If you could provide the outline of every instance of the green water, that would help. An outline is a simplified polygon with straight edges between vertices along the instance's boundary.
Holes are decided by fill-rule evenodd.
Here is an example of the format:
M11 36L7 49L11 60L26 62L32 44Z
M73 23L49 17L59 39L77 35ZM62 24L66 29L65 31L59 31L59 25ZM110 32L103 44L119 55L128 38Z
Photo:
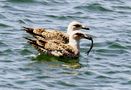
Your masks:
M0 65L0 90L62 90L130 90L131 86L131 33L130 35L131 27L131 1L129 0L75 0L73 1L69 0L1 0L0 3ZM90 42L83 40L81 44L81 54L79 59L72 59L72 60L46 56L38 56L38 52L32 47L26 43L25 36L29 36L21 28L23 27L21 26L39 27L54 28L66 31L67 25L73 20L77 20L82 22L88 25L90 29L89 33L95 36L94 41L94 47L88 57L85 52L88 50Z

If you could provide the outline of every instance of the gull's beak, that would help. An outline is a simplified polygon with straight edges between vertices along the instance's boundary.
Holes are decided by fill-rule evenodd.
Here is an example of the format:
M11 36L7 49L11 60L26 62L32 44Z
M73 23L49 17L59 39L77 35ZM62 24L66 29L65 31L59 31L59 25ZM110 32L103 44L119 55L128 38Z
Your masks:
M84 25L83 24L82 29L89 30L90 30L90 28Z
M87 56L89 54L93 47L93 40L92 35L86 34L85 33L84 38L85 38L89 40L91 40L91 45L88 51L87 52Z
M84 38L90 40L92 40L94 36L89 34L84 34Z

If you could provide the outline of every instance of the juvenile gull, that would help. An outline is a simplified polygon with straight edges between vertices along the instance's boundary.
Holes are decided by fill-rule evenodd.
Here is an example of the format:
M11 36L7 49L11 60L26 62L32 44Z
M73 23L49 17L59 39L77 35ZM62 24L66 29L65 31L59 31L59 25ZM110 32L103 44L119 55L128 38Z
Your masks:
M86 34L82 33L84 32L78 31L73 31L69 36L69 42L66 44L64 44L64 43L53 40L48 40L44 39L46 40L32 39L26 38L30 44L36 48L40 53L45 53L43 54L51 55L59 57L67 57L74 58L78 58L80 53L80 41L81 39L85 39L92 40L92 37L90 35Z
M90 30L88 29L90 28L85 25L77 21L74 21L70 23L67 28L67 33L65 33L61 31L49 29L41 28L32 28L24 27L24 30L28 33L32 35L36 38L40 38L39 39L41 38L41 40L54 40L55 38L55 40L60 42L67 43L69 42L69 35L74 31L83 29L88 30Z

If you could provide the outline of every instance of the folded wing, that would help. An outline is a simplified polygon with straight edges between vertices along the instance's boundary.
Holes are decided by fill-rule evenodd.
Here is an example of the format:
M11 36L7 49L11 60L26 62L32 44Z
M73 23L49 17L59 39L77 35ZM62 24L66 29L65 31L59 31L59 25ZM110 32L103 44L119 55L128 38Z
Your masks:
M33 29L35 28L30 28L24 27L24 30L28 33L32 35L34 37L38 39L39 38L40 40L40 37L42 41L42 39L47 40L56 40L60 42L67 43L69 42L69 35L63 32L56 30L51 30L43 28L39 28Z
M70 45L62 43L58 41L52 40L43 40L33 39L25 38L27 39L29 44L30 44L34 47L41 53L48 54L46 55L51 55L59 57L77 57L74 53L75 51L74 50Z

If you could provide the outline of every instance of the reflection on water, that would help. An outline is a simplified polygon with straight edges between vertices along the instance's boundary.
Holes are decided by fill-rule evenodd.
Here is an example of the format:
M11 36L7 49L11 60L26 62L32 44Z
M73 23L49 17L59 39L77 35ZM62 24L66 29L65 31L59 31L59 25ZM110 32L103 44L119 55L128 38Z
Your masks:
M41 54L42 55L37 55L37 56L32 58L33 61L41 62L45 62L49 64L50 66L54 67L55 66L59 66L57 67L61 66L60 67L62 66L72 68L77 69L81 67L81 64L79 62L79 58L74 59L66 58L61 58L53 56L52 56Z

